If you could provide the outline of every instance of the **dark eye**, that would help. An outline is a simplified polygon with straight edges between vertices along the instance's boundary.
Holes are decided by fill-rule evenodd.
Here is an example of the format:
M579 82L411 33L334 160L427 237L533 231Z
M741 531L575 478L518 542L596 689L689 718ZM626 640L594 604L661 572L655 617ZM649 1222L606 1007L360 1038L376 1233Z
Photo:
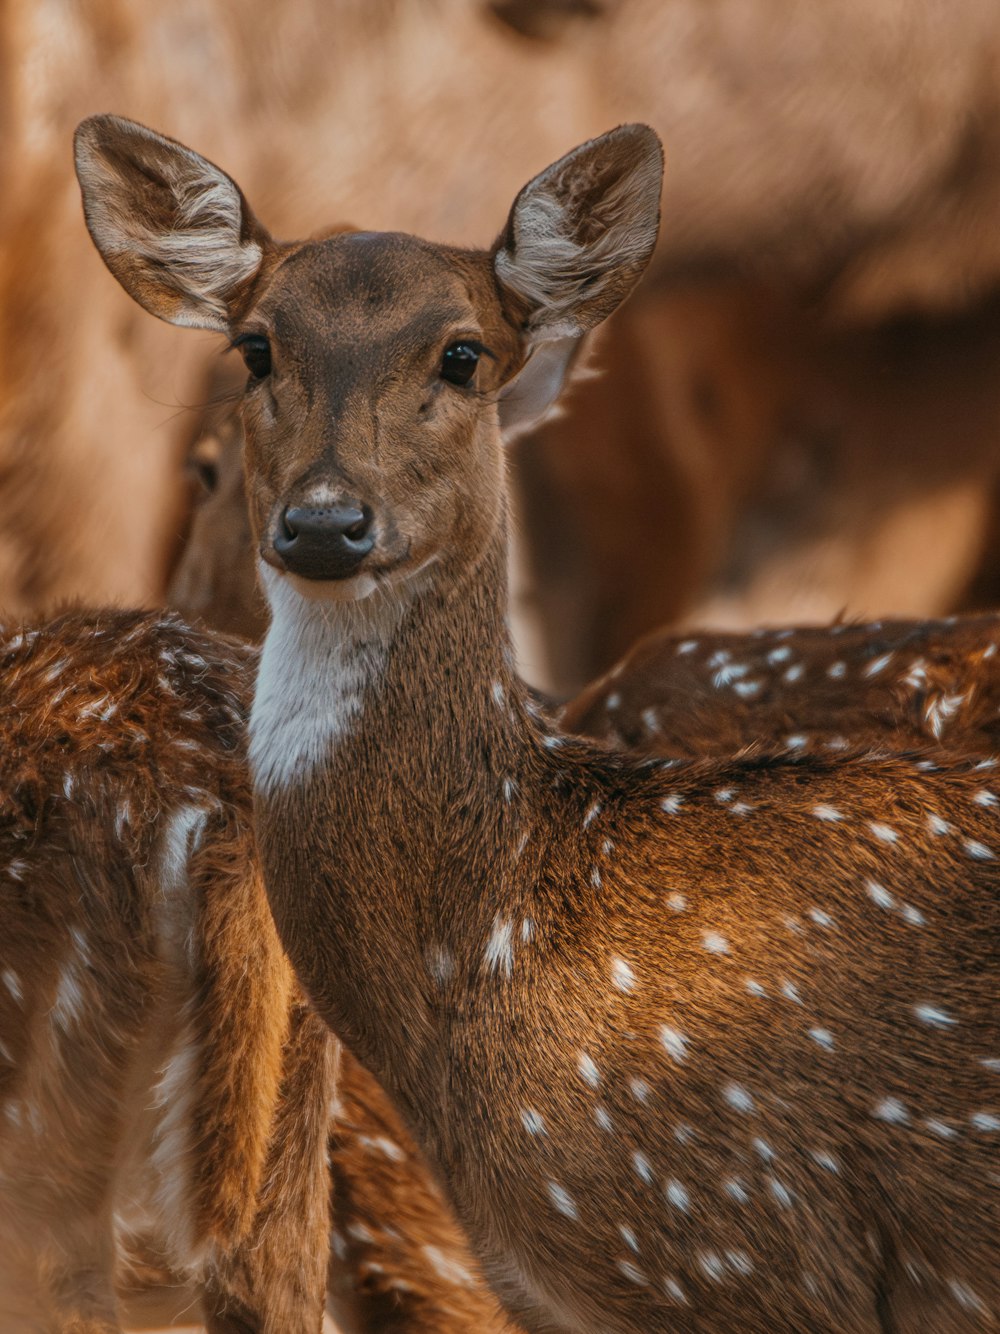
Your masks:
M474 374L480 358L480 348L469 342L458 342L447 347L443 355L440 372L441 379L457 386L465 386L469 384Z
M248 334L236 340L235 345L240 352L248 370L254 379L263 379L271 372L271 351L269 341L265 336Z

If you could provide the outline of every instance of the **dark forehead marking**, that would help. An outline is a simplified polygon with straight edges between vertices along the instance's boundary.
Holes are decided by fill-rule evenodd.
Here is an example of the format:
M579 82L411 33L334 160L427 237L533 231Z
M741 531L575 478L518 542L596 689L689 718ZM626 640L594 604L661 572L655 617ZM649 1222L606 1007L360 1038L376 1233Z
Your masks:
M279 338L315 337L318 324L325 339L339 334L357 337L363 329L366 343L420 346L439 338L443 330L469 324L474 315L463 280L438 248L417 238L397 233L348 233L305 247L287 260L265 306L270 306L274 328Z

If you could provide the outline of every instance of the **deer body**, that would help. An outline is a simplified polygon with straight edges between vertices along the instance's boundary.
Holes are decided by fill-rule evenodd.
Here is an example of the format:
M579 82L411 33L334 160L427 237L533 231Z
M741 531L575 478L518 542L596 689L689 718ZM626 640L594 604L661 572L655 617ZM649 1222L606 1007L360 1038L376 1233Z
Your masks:
M997 797L973 763L811 757L648 765L548 732L534 720L513 669L506 627L506 507L500 442L553 402L579 339L626 296L655 244L660 150L649 130L626 126L569 154L523 189L491 253L460 252L403 237L356 233L298 247L274 244L224 173L188 151L129 123L101 117L79 131L78 162L90 230L114 274L154 314L229 333L251 371L244 403L250 512L272 611L250 726L255 809L269 898L282 939L315 1007L388 1090L436 1167L494 1285L530 1331L955 1331L982 1330L998 1320L997 1163ZM193 205L193 184L211 184L211 205Z
M323 1179L332 1054L326 1034L302 1005L267 912L250 826L243 735L251 656L245 649L186 630L174 618L108 613L8 632L1 641L3 758L0 764L0 984L0 1329L105 1334L121 1328L117 1293L134 1248L196 1284L212 1332L270 1328L315 1334L321 1321L327 1213Z

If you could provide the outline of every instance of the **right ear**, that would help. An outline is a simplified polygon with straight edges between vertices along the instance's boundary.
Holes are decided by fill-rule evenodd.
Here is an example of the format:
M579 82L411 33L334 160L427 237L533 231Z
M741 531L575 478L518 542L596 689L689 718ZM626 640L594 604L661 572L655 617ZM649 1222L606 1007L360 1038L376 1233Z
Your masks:
M235 182L211 162L181 145L134 122L111 115L99 115L82 122L75 134L75 160L88 230L105 263L124 288L145 310L173 324L224 331L259 272L271 238L254 216Z

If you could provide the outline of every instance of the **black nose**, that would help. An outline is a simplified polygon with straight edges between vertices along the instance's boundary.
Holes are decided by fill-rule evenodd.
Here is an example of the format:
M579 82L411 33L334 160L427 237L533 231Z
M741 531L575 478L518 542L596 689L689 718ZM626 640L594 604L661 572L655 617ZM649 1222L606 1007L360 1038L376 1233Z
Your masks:
M342 579L353 575L376 543L371 530L373 515L369 507L345 500L342 504L315 508L287 507L279 519L273 545L288 570L303 577L318 580Z

